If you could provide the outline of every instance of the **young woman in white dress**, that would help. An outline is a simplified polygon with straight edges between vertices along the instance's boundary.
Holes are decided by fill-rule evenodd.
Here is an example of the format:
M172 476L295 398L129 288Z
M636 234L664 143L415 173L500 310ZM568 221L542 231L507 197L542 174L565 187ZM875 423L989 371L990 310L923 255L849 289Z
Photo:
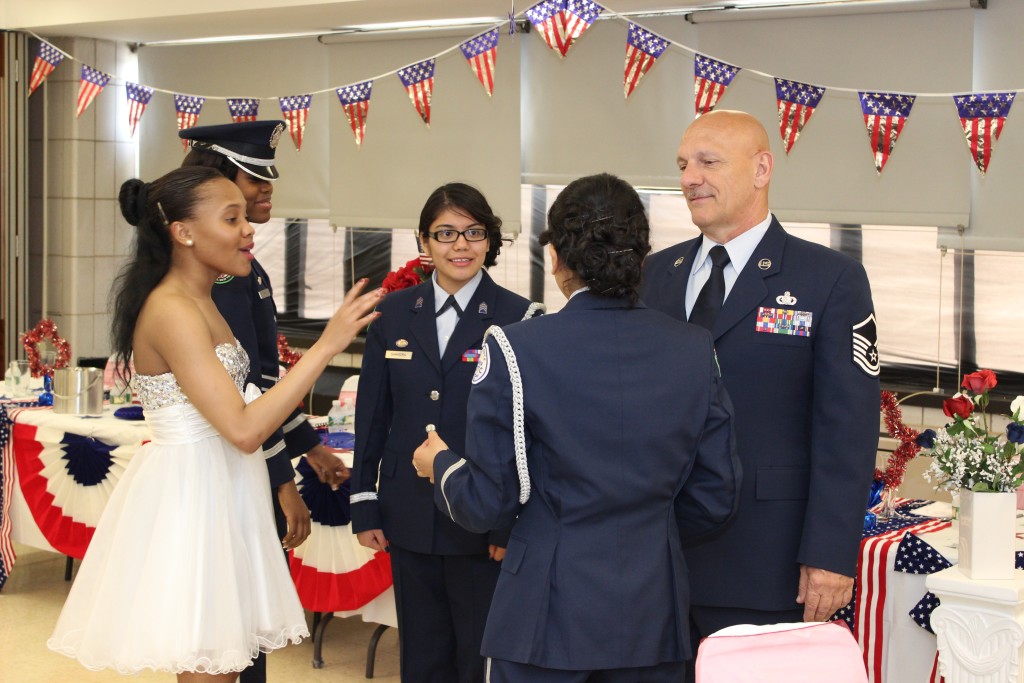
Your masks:
M308 635L303 611L280 555L260 445L302 399L333 356L346 348L358 332L379 314L372 312L383 292L360 293L366 282L356 283L315 344L278 385L263 395L242 387L249 361L211 299L212 282L220 274L247 276L252 258L253 229L246 220L245 200L236 185L211 168L193 167L176 169L151 184L132 179L121 187L120 202L124 218L138 230L135 251L116 282L112 345L122 363L133 357L138 389L152 437L132 459L103 514L48 646L94 669L110 668L127 675L146 669L176 673L179 682L231 682L259 651L274 650Z

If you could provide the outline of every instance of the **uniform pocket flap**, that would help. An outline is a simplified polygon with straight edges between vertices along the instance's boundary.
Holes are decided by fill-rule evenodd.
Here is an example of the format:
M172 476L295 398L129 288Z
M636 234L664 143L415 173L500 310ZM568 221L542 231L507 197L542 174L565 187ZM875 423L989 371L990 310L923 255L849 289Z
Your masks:
M523 561L527 544L524 540L515 536L511 536L506 551L505 555L501 563L501 570L514 574L517 573Z

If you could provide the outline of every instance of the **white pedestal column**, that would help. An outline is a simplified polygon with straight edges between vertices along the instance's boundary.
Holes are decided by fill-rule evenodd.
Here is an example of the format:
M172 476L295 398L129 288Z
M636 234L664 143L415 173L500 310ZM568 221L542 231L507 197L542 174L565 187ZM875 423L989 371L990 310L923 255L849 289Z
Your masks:
M928 589L939 597L941 604L932 614L931 625L938 638L939 670L947 683L1024 683L1024 571L1016 570L1012 580L971 580L955 566L928 576L926 583Z

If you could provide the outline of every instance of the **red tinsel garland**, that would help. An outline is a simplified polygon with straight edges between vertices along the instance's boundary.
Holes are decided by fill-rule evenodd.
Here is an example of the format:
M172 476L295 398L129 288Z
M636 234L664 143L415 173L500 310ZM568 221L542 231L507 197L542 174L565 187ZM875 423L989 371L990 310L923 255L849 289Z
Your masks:
M50 373L55 369L63 368L68 366L71 354L70 345L66 340L58 336L55 323L50 319L43 319L30 331L22 335L22 343L28 357L32 376L37 378ZM39 342L46 339L55 347L55 358L53 367L42 363L38 349Z
M906 472L907 464L922 449L916 442L919 432L903 423L902 413L894 393L886 391L881 391L881 407L888 434L891 438L897 439L900 443L890 456L884 471L876 468L875 479L884 479L886 487L893 490L899 487Z
M301 359L302 354L291 349L288 344L286 337L279 333L277 342L278 342L279 361L289 370Z

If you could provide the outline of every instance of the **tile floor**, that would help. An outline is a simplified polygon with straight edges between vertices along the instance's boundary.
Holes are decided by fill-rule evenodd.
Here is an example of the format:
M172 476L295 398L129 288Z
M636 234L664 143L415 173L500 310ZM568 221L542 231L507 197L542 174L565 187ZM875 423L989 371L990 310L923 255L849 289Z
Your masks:
M174 681L174 677L165 673L146 673L128 679L113 672L90 672L73 660L51 652L45 645L70 587L64 580L65 557L56 554L16 545L18 559L0 595L0 683L94 683L134 681L141 683ZM367 645L376 626L354 617L346 619L336 618L327 626L322 653L324 664L323 669L314 669L311 664L313 653L312 639L270 654L268 661L268 683L318 682L345 683L365 683L365 662ZM388 629L381 638L377 649L374 681L380 683L397 683L399 679L397 636L395 629Z

